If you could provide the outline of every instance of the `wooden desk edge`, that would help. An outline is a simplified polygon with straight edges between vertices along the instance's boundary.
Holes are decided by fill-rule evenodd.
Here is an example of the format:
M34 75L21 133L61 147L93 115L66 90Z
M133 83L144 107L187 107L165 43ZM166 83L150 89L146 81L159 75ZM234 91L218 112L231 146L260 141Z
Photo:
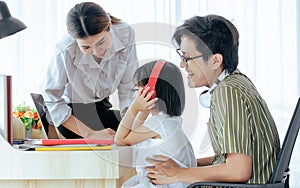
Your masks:
M125 147L113 146L113 149L108 151L51 151L47 152L25 151L20 151L14 148L0 135L0 149L1 153L0 162L1 166L0 171L0 180L29 180L66 179L79 179L77 180L86 179L84 180L93 179L117 179L125 177L132 174L131 162L132 158L132 152L131 147Z

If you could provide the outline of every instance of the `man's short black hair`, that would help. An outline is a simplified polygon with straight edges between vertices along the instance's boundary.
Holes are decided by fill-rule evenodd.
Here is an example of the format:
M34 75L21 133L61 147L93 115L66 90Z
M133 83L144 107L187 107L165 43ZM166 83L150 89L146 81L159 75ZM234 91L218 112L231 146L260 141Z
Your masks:
M197 51L203 54L213 54L220 53L223 57L223 61L224 69L227 69L229 73L233 72L237 68L238 64L238 57L239 35L238 31L236 28L230 21L221 16L215 15L208 15L203 17L195 16L191 18L186 20L181 26L177 27L177 28L173 36L173 38L180 47L181 39L182 35L185 35L194 41L196 46ZM208 57L207 55L202 57L206 62L209 56Z

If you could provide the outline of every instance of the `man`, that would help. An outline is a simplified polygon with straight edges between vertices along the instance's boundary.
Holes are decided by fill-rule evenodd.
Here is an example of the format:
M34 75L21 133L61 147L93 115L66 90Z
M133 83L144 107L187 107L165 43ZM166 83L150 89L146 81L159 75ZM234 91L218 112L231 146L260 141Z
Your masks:
M230 21L220 16L212 15L201 17L195 16L185 21L183 25L179 26L176 30L173 37L179 46L177 50L182 60L180 64L181 68L185 68L188 74L188 85L193 88L205 86L209 87L208 91L200 96L200 103L210 108L210 116L208 124L208 129L215 155L211 157L197 159L198 167L192 168L181 168L172 160L164 156L156 156L147 160L156 166L147 168L148 176L154 184L168 184L176 182L182 182L191 183L203 181L214 182L231 182L264 183L268 182L276 162L280 149L280 142L276 126L265 102L260 95L251 81L237 69L238 61L238 56L239 34L235 26Z

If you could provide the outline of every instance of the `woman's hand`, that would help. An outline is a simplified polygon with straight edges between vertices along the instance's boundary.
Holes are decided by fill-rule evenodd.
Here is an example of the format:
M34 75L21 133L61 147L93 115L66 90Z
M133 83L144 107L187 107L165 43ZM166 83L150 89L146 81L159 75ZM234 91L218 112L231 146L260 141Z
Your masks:
M157 156L153 156L153 158L147 158L146 160L151 163L155 165L155 166L146 167L146 169L148 172L148 176L152 182L152 183L157 184L169 184L179 182L178 176L178 171L181 169L177 163L176 163L170 158L163 156L159 155Z
M108 128L106 129L105 129L97 131L94 131L88 136L84 138L92 138L96 139L99 138L97 139L108 138L114 138L116 131L112 130L114 129Z

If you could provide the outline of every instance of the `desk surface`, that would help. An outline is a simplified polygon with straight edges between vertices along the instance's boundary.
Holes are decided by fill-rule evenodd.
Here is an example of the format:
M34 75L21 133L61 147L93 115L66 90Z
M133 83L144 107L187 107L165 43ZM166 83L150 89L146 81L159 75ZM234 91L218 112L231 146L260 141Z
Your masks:
M41 152L35 151L21 151L14 148L0 135L0 149L1 153L0 162L1 166L0 171L0 187L2 187L8 183L11 186L18 182L12 180L21 180L22 185L28 185L28 181L37 186L42 183L44 187L53 187L57 186L64 187L81 187L87 183L98 186L95 187L117 187L113 185L121 184L117 182L123 177L128 176L132 173L131 165L132 153L131 147L121 147L113 146L113 149L108 151L45 151ZM53 179L56 182L55 186L45 186L45 180L49 185L54 183ZM33 186L20 186L23 187L35 187ZM61 184L67 185L69 186L61 186Z

